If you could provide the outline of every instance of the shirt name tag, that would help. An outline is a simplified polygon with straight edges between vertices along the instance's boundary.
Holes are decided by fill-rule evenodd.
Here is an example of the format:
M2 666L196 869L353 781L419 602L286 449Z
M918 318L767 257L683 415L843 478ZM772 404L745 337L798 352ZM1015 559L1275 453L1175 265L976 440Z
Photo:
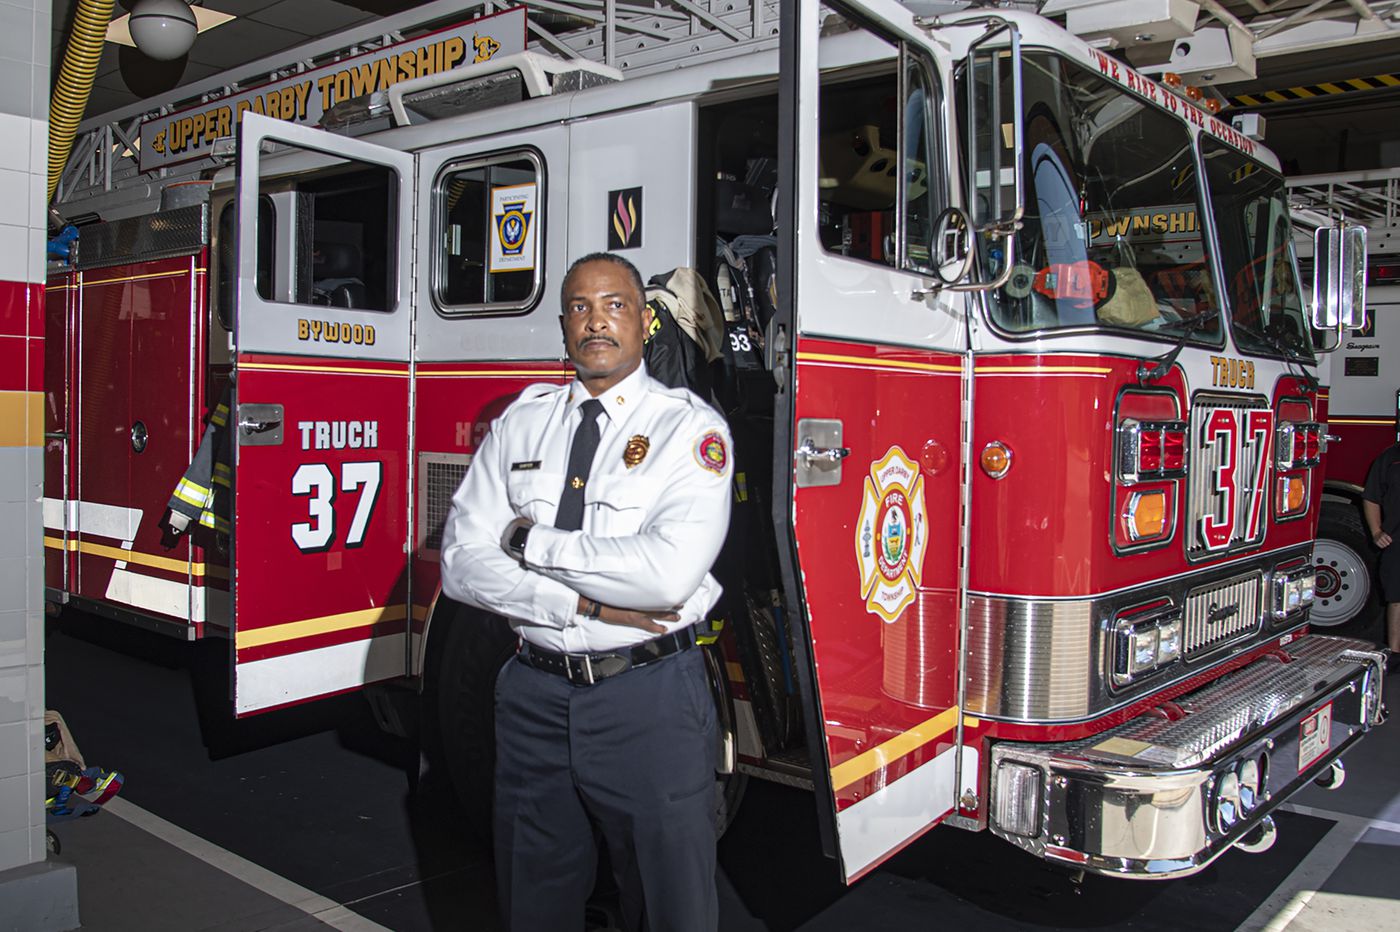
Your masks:
M524 461L511 464L510 471L526 471L539 469L542 461Z

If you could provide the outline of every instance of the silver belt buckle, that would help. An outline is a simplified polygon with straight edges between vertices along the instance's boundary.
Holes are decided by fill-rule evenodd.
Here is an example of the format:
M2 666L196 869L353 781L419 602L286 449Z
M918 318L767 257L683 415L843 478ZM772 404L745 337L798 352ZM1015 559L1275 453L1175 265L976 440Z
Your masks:
M565 653L564 657L566 670L566 678L576 684L581 682L585 685L594 685L595 681L591 658L588 654L577 655Z

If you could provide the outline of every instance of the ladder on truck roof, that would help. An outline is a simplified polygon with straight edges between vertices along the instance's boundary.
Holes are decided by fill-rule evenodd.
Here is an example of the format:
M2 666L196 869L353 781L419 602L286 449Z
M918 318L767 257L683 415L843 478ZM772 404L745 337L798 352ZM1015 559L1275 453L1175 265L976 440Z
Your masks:
M1368 232L1368 252L1374 254L1400 252L1400 169L1377 169L1363 171L1299 176L1287 179L1289 205L1295 228L1295 240L1303 254L1310 255L1313 231L1340 218L1364 225Z
M632 77L776 47L779 0L637 0L529 0L524 4L484 0L437 0L322 39L319 39L83 122L61 179L53 204L67 220L93 212L109 219L152 211L163 187L172 182L200 177L228 162L232 144L220 146L207 157L142 173L139 161L141 124L147 120L210 103L268 82L278 81L482 16L526 6L527 51L608 66ZM357 134L386 128L388 122L381 120L344 128L346 133Z

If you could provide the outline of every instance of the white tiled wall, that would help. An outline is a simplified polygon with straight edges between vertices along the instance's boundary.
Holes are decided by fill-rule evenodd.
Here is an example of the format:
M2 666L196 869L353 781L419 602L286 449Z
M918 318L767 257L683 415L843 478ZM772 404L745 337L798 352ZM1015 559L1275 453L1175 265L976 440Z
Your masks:
M0 595L0 872L44 859L42 716L44 712L42 593L42 529L35 503L43 496L40 447L0 446ZM0 281L42 283L44 272L45 211L51 0L0 0ZM32 333L19 334L31 339L43 336Z

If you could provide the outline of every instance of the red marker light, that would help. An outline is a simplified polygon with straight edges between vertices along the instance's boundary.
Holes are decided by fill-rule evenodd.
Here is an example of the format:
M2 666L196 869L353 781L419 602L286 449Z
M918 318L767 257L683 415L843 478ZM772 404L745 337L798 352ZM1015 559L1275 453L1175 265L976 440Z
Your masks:
M1163 431L1163 443L1162 468L1168 472L1179 472L1185 469L1186 434L1184 430L1176 430L1168 429Z

